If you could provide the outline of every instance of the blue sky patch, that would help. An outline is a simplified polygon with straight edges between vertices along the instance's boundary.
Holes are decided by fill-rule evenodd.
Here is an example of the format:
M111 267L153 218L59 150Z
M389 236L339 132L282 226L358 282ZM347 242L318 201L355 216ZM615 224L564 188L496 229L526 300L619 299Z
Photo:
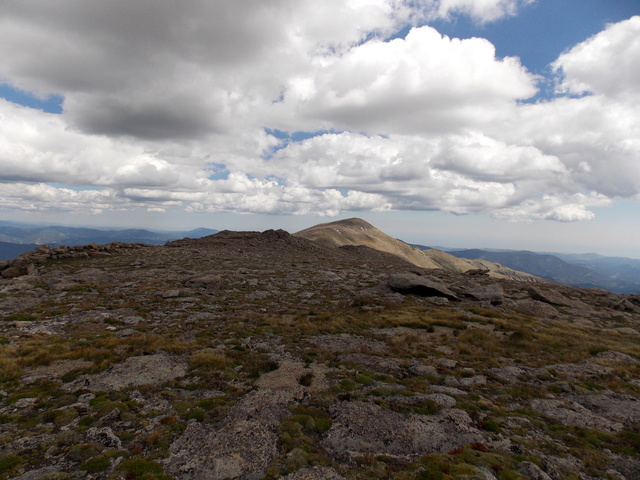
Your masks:
M44 111L48 113L60 114L63 110L62 105L64 98L59 95L50 95L45 98L41 98L31 93L14 87L3 82L0 86L0 97L13 103Z

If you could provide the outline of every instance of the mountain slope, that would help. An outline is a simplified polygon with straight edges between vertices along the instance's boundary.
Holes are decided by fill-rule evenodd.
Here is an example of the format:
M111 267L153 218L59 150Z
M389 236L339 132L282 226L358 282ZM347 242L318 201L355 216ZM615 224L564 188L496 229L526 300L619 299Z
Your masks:
M541 279L527 273L519 272L487 260L466 260L435 249L424 251L409 245L386 234L362 219L356 218L343 220L317 225L293 234L326 246L362 245L395 255L419 267L433 269L437 268L460 273L476 269L489 270L489 275L498 278L510 278L531 281L540 281Z

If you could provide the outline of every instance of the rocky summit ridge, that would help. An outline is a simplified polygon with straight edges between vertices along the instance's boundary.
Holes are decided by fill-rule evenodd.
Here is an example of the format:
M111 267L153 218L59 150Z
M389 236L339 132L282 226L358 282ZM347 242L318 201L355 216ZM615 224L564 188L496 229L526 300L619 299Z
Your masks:
M491 276L484 267L458 271L420 267L396 255L359 244L334 245L278 230L260 232L223 232L198 239L182 239L160 246L125 243L50 249L44 247L1 265L0 294L0 479L308 479L585 479L640 479L640 296Z

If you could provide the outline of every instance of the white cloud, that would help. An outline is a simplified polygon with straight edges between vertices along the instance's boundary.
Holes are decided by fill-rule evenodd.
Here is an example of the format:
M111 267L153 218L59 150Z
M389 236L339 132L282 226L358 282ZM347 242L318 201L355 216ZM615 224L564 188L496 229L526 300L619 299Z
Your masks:
M559 57L553 64L555 71L563 75L562 82L559 87L561 91L576 94L591 93L625 101L631 96L637 98L640 93L640 16L635 16L627 20L616 24L608 25L606 29L593 37L577 45Z
M87 185L105 186L142 185L175 185L190 184L198 173L198 168L181 165L148 152L142 144L117 141L104 136L90 136L70 129L62 117L19 106L0 99L0 119L2 123L0 130L0 181L54 182L80 186Z
M133 208L120 202L114 192L108 189L99 191L93 190L76 191L66 188L58 188L42 183L17 183L0 184L2 195L0 195L0 209L23 211L36 211L59 212L69 211L98 212L106 209Z
M477 38L463 40L444 37L430 26L412 29L405 38L388 42L372 41L353 48L343 55L334 58L312 72L312 77L295 77L285 89L282 109L291 114L289 129L300 119L321 121L316 127L345 129L375 133L400 133L449 132L499 121L510 114L516 100L530 97L536 93L535 78L525 70L515 58L496 59L494 46L486 40Z
M587 208L597 206L607 206L611 204L610 200L603 196L593 193L588 195L582 194L578 194L562 196L545 196L539 199L533 200L529 200L518 205L495 212L494 216L500 219L511 221L554 220L561 222L568 222L594 220L595 214Z
M496 212L512 209L514 205L530 201L538 201L545 196L559 201L572 183L569 173L559 159L545 154L531 146L520 147L506 144L477 133L469 133L465 135L440 136L427 139L414 136L371 137L346 132L339 134L329 134L316 137L289 146L277 152L271 162L271 168L293 181L315 188L343 188L384 196L394 209L436 209L459 213Z
M525 141L562 161L572 179L574 192L596 192L609 198L635 198L640 190L640 164L637 159L640 147L640 43L640 16L608 26L605 30L561 55L553 65L562 75L561 90L574 94L590 93L580 98L559 98L552 101L522 106L502 134L506 141L517 142Z

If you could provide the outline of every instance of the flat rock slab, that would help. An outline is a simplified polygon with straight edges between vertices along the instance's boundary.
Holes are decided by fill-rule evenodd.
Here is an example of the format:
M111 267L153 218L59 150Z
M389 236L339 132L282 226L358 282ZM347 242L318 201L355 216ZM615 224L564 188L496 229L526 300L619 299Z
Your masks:
M574 426L611 432L618 432L623 429L623 425L618 422L610 420L600 415L596 415L579 403L566 399L561 400L557 399L535 399L531 401L532 407L542 414L546 416L554 419L566 426Z
M79 359L73 360L61 360L55 361L48 365L35 368L32 372L35 373L49 375L55 377L60 377L72 371L77 370L85 369L93 366L95 362Z
M360 336L347 334L330 334L311 337L308 339L318 346L334 352L351 352L374 353L383 353L387 351L387 345L383 342L376 340L368 339Z
M27 374L22 377L23 384L31 384L41 379L50 379L59 378L72 371L85 369L94 365L93 362L77 359L75 360L62 360L56 361L49 365L37 367Z
M605 376L614 373L614 368L591 363L584 363L576 364L571 363L567 364L557 364L546 367L555 371L560 374L572 379L589 378L595 378Z
M623 364L635 364L640 363L640 361L636 358L618 351L608 350L597 354L593 357L587 360L587 362L602 361L606 363Z
M633 397L619 394L603 394L599 395L586 395L572 396L571 399L577 402L595 414L600 415L614 422L621 422L628 428L632 430L637 429L640 425L640 401Z
M366 368L374 371L389 374L395 376L400 376L406 370L402 367L400 359L382 357L358 353L354 353L350 354L342 355L338 358L340 362L349 362L363 365Z
M263 389L255 390L243 397L231 410L228 415L221 423L212 425L197 423L190 423L184 432L170 447L170 456L165 462L166 469L176 478L187 480L256 480L265 477L267 469L278 452L278 440L277 427L284 416L289 414L288 405L300 401L305 394L302 388L294 389Z
M94 391L105 391L120 390L129 387L160 384L186 375L188 366L185 357L157 354L145 356L131 357L101 373L92 375L83 375L71 382L64 385L67 390L82 388Z
M255 387L276 389L285 388L299 388L302 383L305 376L309 376L308 381L303 383L308 386L305 389L310 392L317 392L325 390L329 387L326 377L327 367L320 364L312 364L307 367L301 362L297 362L286 360L279 364L279 369L263 374L255 383Z
M510 366L491 368L489 371L490 376L511 384L523 381L527 381L530 377L535 377L543 375L547 373L547 370L542 368L523 367Z
M528 290L528 294L532 299L553 305L562 306L574 307L578 305L576 301L568 298L558 292L553 290L549 290L543 291L542 289L531 286Z
M324 446L340 460L349 461L356 457L364 455L385 455L402 459L413 458L432 452L446 453L462 445L485 440L483 435L476 427L467 413L458 409L446 409L434 415L403 414L383 409L375 404L356 402L343 402L333 408L333 424L323 441Z
M316 466L312 467L302 468L282 478L285 480L344 480L346 479L333 469L329 467Z
M64 333L64 328L69 322L66 320L45 320L43 321L19 321L15 322L15 326L22 332L31 335L41 334L50 335L60 335Z

